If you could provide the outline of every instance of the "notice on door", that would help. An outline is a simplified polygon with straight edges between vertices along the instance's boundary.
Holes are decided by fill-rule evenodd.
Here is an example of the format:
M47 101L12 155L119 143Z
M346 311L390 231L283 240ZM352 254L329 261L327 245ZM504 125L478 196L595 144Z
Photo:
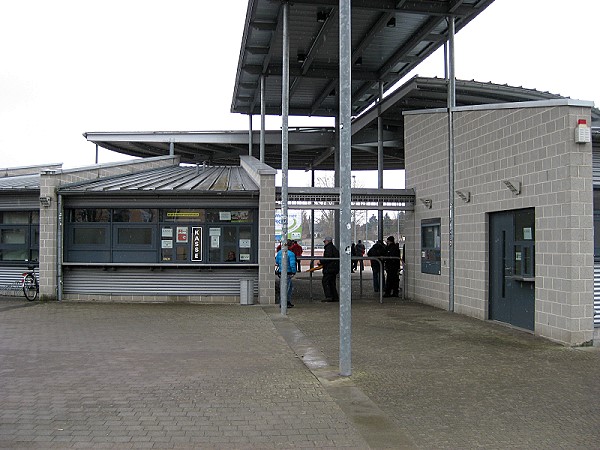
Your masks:
M178 226L177 229L177 243L187 243L188 241L188 227Z

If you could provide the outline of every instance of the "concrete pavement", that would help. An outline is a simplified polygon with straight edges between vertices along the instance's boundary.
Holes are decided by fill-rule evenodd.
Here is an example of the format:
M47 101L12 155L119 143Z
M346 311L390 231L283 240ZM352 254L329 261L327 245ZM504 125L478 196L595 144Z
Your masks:
M593 449L600 443L600 355L598 347L569 349L514 329L399 300L379 304L369 289L368 276L360 298L358 274L353 275L352 341L353 377L338 377L338 305L321 303L320 276L316 274L312 301L305 273L297 277L294 307L284 319L277 306L43 303L4 298L0 300L0 448L374 448Z

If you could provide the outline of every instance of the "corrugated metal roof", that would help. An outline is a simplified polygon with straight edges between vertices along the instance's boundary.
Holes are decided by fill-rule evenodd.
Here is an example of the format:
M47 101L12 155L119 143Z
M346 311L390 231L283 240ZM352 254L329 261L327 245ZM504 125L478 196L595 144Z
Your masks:
M351 31L352 64L351 109L353 115L358 115L378 97L380 80L385 90L390 88L447 40L448 32L447 17L454 17L457 32L491 4L494 0L353 0L352 4ZM295 0L289 3L289 23L288 27L290 62L290 80L289 111L290 115L315 116L335 116L338 107L336 93L339 75L339 0ZM282 2L269 0L249 0L231 108L232 113L260 114L260 76L266 76L265 97L265 113L279 115L281 111L282 62L283 58Z
M209 167L197 166L193 167L185 166L175 166L150 170L137 173L97 179L93 181L81 182L65 185L58 191L62 193L101 193L114 194L134 191L141 194L163 192L163 193L182 192L196 193L209 192L256 192L260 189L256 184L240 166L223 166Z
M33 175L25 175L4 177L0 177L0 190L40 190L40 174L35 174Z

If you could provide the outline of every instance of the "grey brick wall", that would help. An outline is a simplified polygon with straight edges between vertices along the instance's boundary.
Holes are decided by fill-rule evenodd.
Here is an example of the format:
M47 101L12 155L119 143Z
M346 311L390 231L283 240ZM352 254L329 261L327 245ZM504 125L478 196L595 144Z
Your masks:
M593 332L593 238L592 160L591 144L575 144L574 131L578 118L586 118L590 124L589 103L565 100L511 106L506 105L475 108L458 108L455 114L455 189L471 193L471 202L465 203L455 194L455 312L483 319L488 318L488 213L525 208L535 208L536 221L535 334L569 345L577 345L591 340ZM447 114L439 111L405 115L406 187L415 189L417 200L414 216L414 228L408 236L413 245L407 245L408 271L407 294L410 298L442 308L448 308L448 204L448 167ZM420 274L420 223L423 218L440 217L442 224L442 276ZM503 179L522 183L522 193L516 196L504 185ZM432 209L425 209L418 198L432 199Z
M258 251L259 263L259 284L258 288L259 296L259 303L264 304L275 304L275 284L274 267L275 245L275 205L276 193L275 180L276 170L250 156L242 156L240 159L241 165L250 175L260 187L259 212L259 237L258 241L259 247Z

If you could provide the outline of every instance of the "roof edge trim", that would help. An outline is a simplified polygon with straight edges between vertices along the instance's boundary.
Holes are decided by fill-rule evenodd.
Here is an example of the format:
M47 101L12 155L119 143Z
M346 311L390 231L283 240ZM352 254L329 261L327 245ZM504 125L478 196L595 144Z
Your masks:
M564 106L585 107L594 108L594 102L574 99L552 99L548 100L544 100L525 102L502 103L481 105L465 106L452 108L454 112L492 110L534 108L541 107ZM415 110L402 112L403 116L406 115L429 114L447 112L449 108L434 108L436 109Z

